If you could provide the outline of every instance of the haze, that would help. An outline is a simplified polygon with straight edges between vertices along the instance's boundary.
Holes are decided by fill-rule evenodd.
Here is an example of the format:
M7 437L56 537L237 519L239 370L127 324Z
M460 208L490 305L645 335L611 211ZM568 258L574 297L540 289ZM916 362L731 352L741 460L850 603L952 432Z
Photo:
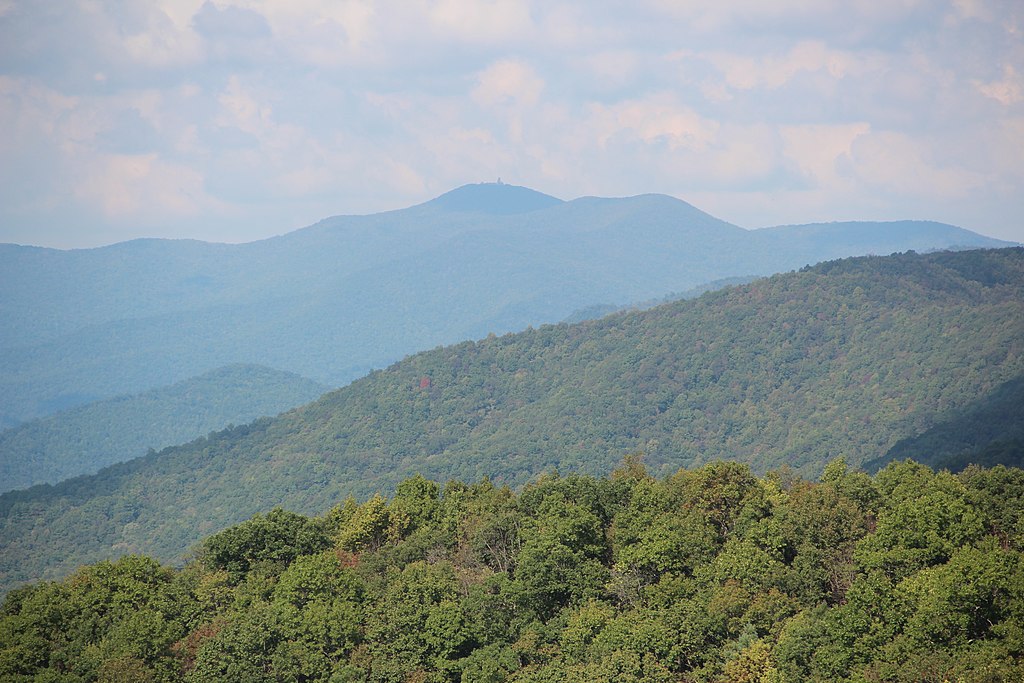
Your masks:
M41 3L6 0L0 8L0 241L68 248L92 246L147 236L242 242L286 232L330 215L369 213L419 203L461 184L500 178L564 198L665 192L743 227L830 220L934 219L1004 239L1024 241L1024 5L1013 0L786 2L634 2L336 2L324 0L210 2L180 0Z

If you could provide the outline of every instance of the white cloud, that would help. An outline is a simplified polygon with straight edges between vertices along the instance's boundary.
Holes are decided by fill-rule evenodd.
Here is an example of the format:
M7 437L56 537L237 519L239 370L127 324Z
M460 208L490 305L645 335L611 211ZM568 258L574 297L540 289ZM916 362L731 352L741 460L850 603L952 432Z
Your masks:
M976 83L976 86L981 93L1005 106L1016 104L1024 100L1024 75L1018 74L1012 64L1003 64L1003 79L986 83Z
M388 4L355 0L297 0L289 2L276 2L264 0L249 0L243 5L265 16L273 31L275 38L284 50L303 63L325 68L336 68L351 64L371 62L378 57L376 53L382 43L381 29L386 29Z
M887 211L943 219L936 206L969 218L972 203L988 225L1024 240L1019 221L1024 180L1022 105L1024 94L1023 5L1005 0L726 1L652 0L627 6L576 0L154 0L148 3L72 2L60 13L47 12L37 3L0 2L0 231L0 241L12 238L16 222L44 227L38 242L60 244L59 226L79 224L77 240L160 230L172 235L214 224L232 239L266 236L336 212L354 213L406 206L466 182L502 178L562 196L668 191L749 225L802 218L855 217L858 209L882 218ZM141 209L145 203L179 219L159 221Z
M189 30L192 24L193 17L208 0L151 0L151 4L155 6L172 21L176 29L183 32Z
M952 5L956 14L959 19L974 19L991 20L993 16L993 10L985 0L953 0Z
M642 65L642 57L634 50L603 50L585 55L577 61L580 70L588 82L595 84L597 89L604 90L626 87L642 79L640 72Z
M172 217L195 215L201 211L215 208L203 191L203 176L190 167L162 162L153 154L142 155L107 155L92 159L89 170L78 177L74 189L75 196L87 204L98 206L106 217L117 220L128 218L145 219L148 214L154 213Z
M697 151L707 149L717 135L718 123L702 118L693 109L674 100L671 96L659 95L648 99L628 101L609 106L597 104L592 106L588 128L592 133L593 143L606 148L611 140L624 136L638 139L646 144L664 146L670 150L686 149Z
M889 131L882 131L858 136L854 141L848 158L849 164L846 169L867 186L886 193L920 197L964 198L970 196L986 183L986 177L983 173L963 167L932 161L929 157L927 146L907 135Z
M438 0L429 11L429 17L433 26L439 30L442 36L465 42L491 45L528 37L533 27L529 4L520 0Z
M66 95L38 83L24 79L0 75L0 117L3 117L5 135L0 136L0 145L7 145L7 149L13 149L24 136L33 137L37 134L54 135L57 122L63 116L76 110L80 102L79 98Z
M198 2L167 1L153 5L141 5L133 9L134 21L118 21L116 11L107 14L103 6L90 3L81 4L89 13L94 13L107 24L108 30L105 39L119 42L121 50L133 65L155 68L194 65L202 59L203 53L201 39L184 19L201 6Z
M868 70L879 70L880 65L871 63L878 61L869 57L856 58L848 52L830 49L822 41L800 41L783 55L765 55L753 57L734 53L712 53L706 57L722 71L726 83L733 88L743 90L758 88L776 89L785 85L802 73L820 73L832 79L842 79L852 72L861 75Z
M509 60L502 60L491 65L478 74L477 84L472 93L473 99L482 105L489 106L513 104L524 106L531 106L537 103L546 83L529 66L521 61Z
M253 94L242 85L241 80L236 74L229 78L226 88L218 95L218 101L221 107L221 112L216 118L214 122L218 125L227 127L232 126L258 137L264 134L272 127L271 116L271 107L258 101Z
M839 163L850 156L855 140L870 132L870 125L864 122L848 124L818 124L787 126L781 126L780 131L784 146L784 154L802 173L814 187L833 187L838 184L845 183L839 172Z
M647 0L644 4L703 33L722 33L740 27L759 27L762 31L783 30L804 33L840 32L861 30L899 20L913 14L920 7L927 4L927 0L891 0L885 3L874 0L853 0L826 2L819 0L775 0L771 2L760 0L726 0L710 3L699 0Z

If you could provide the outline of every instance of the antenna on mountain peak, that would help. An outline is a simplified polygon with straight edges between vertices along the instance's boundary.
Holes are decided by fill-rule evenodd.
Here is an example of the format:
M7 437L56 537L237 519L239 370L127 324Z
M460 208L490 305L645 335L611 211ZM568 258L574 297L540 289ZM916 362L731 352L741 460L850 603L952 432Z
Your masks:
M503 183L501 177L498 177L496 185L503 185Z

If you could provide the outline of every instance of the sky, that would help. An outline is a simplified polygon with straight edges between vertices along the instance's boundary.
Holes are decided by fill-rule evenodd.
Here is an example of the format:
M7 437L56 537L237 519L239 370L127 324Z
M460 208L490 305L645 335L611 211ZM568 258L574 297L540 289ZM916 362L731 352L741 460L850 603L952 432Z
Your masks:
M64 248L92 247L145 236L244 242L288 232L332 215L373 213L417 204L463 184L501 179L561 197L670 194L744 228L835 220L933 219L995 237L1024 242L1024 3L1019 0L635 0L631 2L480 0L0 0L0 241Z

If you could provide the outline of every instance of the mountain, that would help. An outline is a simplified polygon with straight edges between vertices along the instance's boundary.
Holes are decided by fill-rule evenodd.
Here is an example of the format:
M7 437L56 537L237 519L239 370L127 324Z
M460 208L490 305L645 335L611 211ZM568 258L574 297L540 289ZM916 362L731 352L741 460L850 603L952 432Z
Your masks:
M996 250L896 255L835 261L643 311L619 314L575 325L549 326L423 352L273 419L263 419L55 485L0 495L0 583L7 587L25 579L62 576L78 565L134 551L176 559L202 536L278 505L304 513L321 512L349 496L388 490L410 474L475 481L485 476L516 486L545 471L604 473L628 453L642 450L652 471L658 475L720 459L743 460L757 472L784 466L812 476L838 455L855 467L886 452L901 439L918 434L1024 372L1024 247Z
M759 278L753 276L736 276L738 277L723 278L706 283L682 292L673 292L655 299L623 305L605 304L595 304L573 312L560 322L572 324L602 317L613 313L634 310L645 310L666 303L686 299L695 298L707 292L715 291L727 287L751 282Z
M95 402L28 422L0 433L0 492L92 473L105 466L144 455L148 449L159 449L188 441L228 425L247 423L260 416L275 415L294 406L309 402L327 391L327 387L297 375L260 366L239 364L221 368L187 380L139 394Z
M504 184L500 182L493 184L485 183L462 186L446 193L420 206L445 212L475 212L494 215L503 215L520 214L552 207L564 203L559 199L524 187Z
M136 240L101 248L65 251L0 244L0 424L11 424L97 400L167 385L233 363L256 363L293 372L336 387L421 349L565 319L573 312L601 302L623 304L650 300L726 277L772 274L826 259L858 254L1004 244L952 226L930 223L847 223L746 230L715 218L682 201L658 194L618 199L582 198L566 202L516 185L469 185L415 207L367 216L339 216L272 239L234 246L185 240Z
M751 233L752 242L764 249L771 249L781 241L785 243L792 257L809 259L813 262L840 258L854 254L886 254L911 249L924 252L939 248L956 250L981 246L997 246L980 244L972 233L951 225L930 221L901 220L888 222L874 222L854 221L781 226L756 230Z
M912 459L938 469L962 470L972 463L988 467L999 464L1018 467L1024 466L1024 376L1020 376L998 386L995 390L965 408L951 412L945 419L919 434L900 440L882 457L868 461L864 466L868 471L877 471L893 460Z

